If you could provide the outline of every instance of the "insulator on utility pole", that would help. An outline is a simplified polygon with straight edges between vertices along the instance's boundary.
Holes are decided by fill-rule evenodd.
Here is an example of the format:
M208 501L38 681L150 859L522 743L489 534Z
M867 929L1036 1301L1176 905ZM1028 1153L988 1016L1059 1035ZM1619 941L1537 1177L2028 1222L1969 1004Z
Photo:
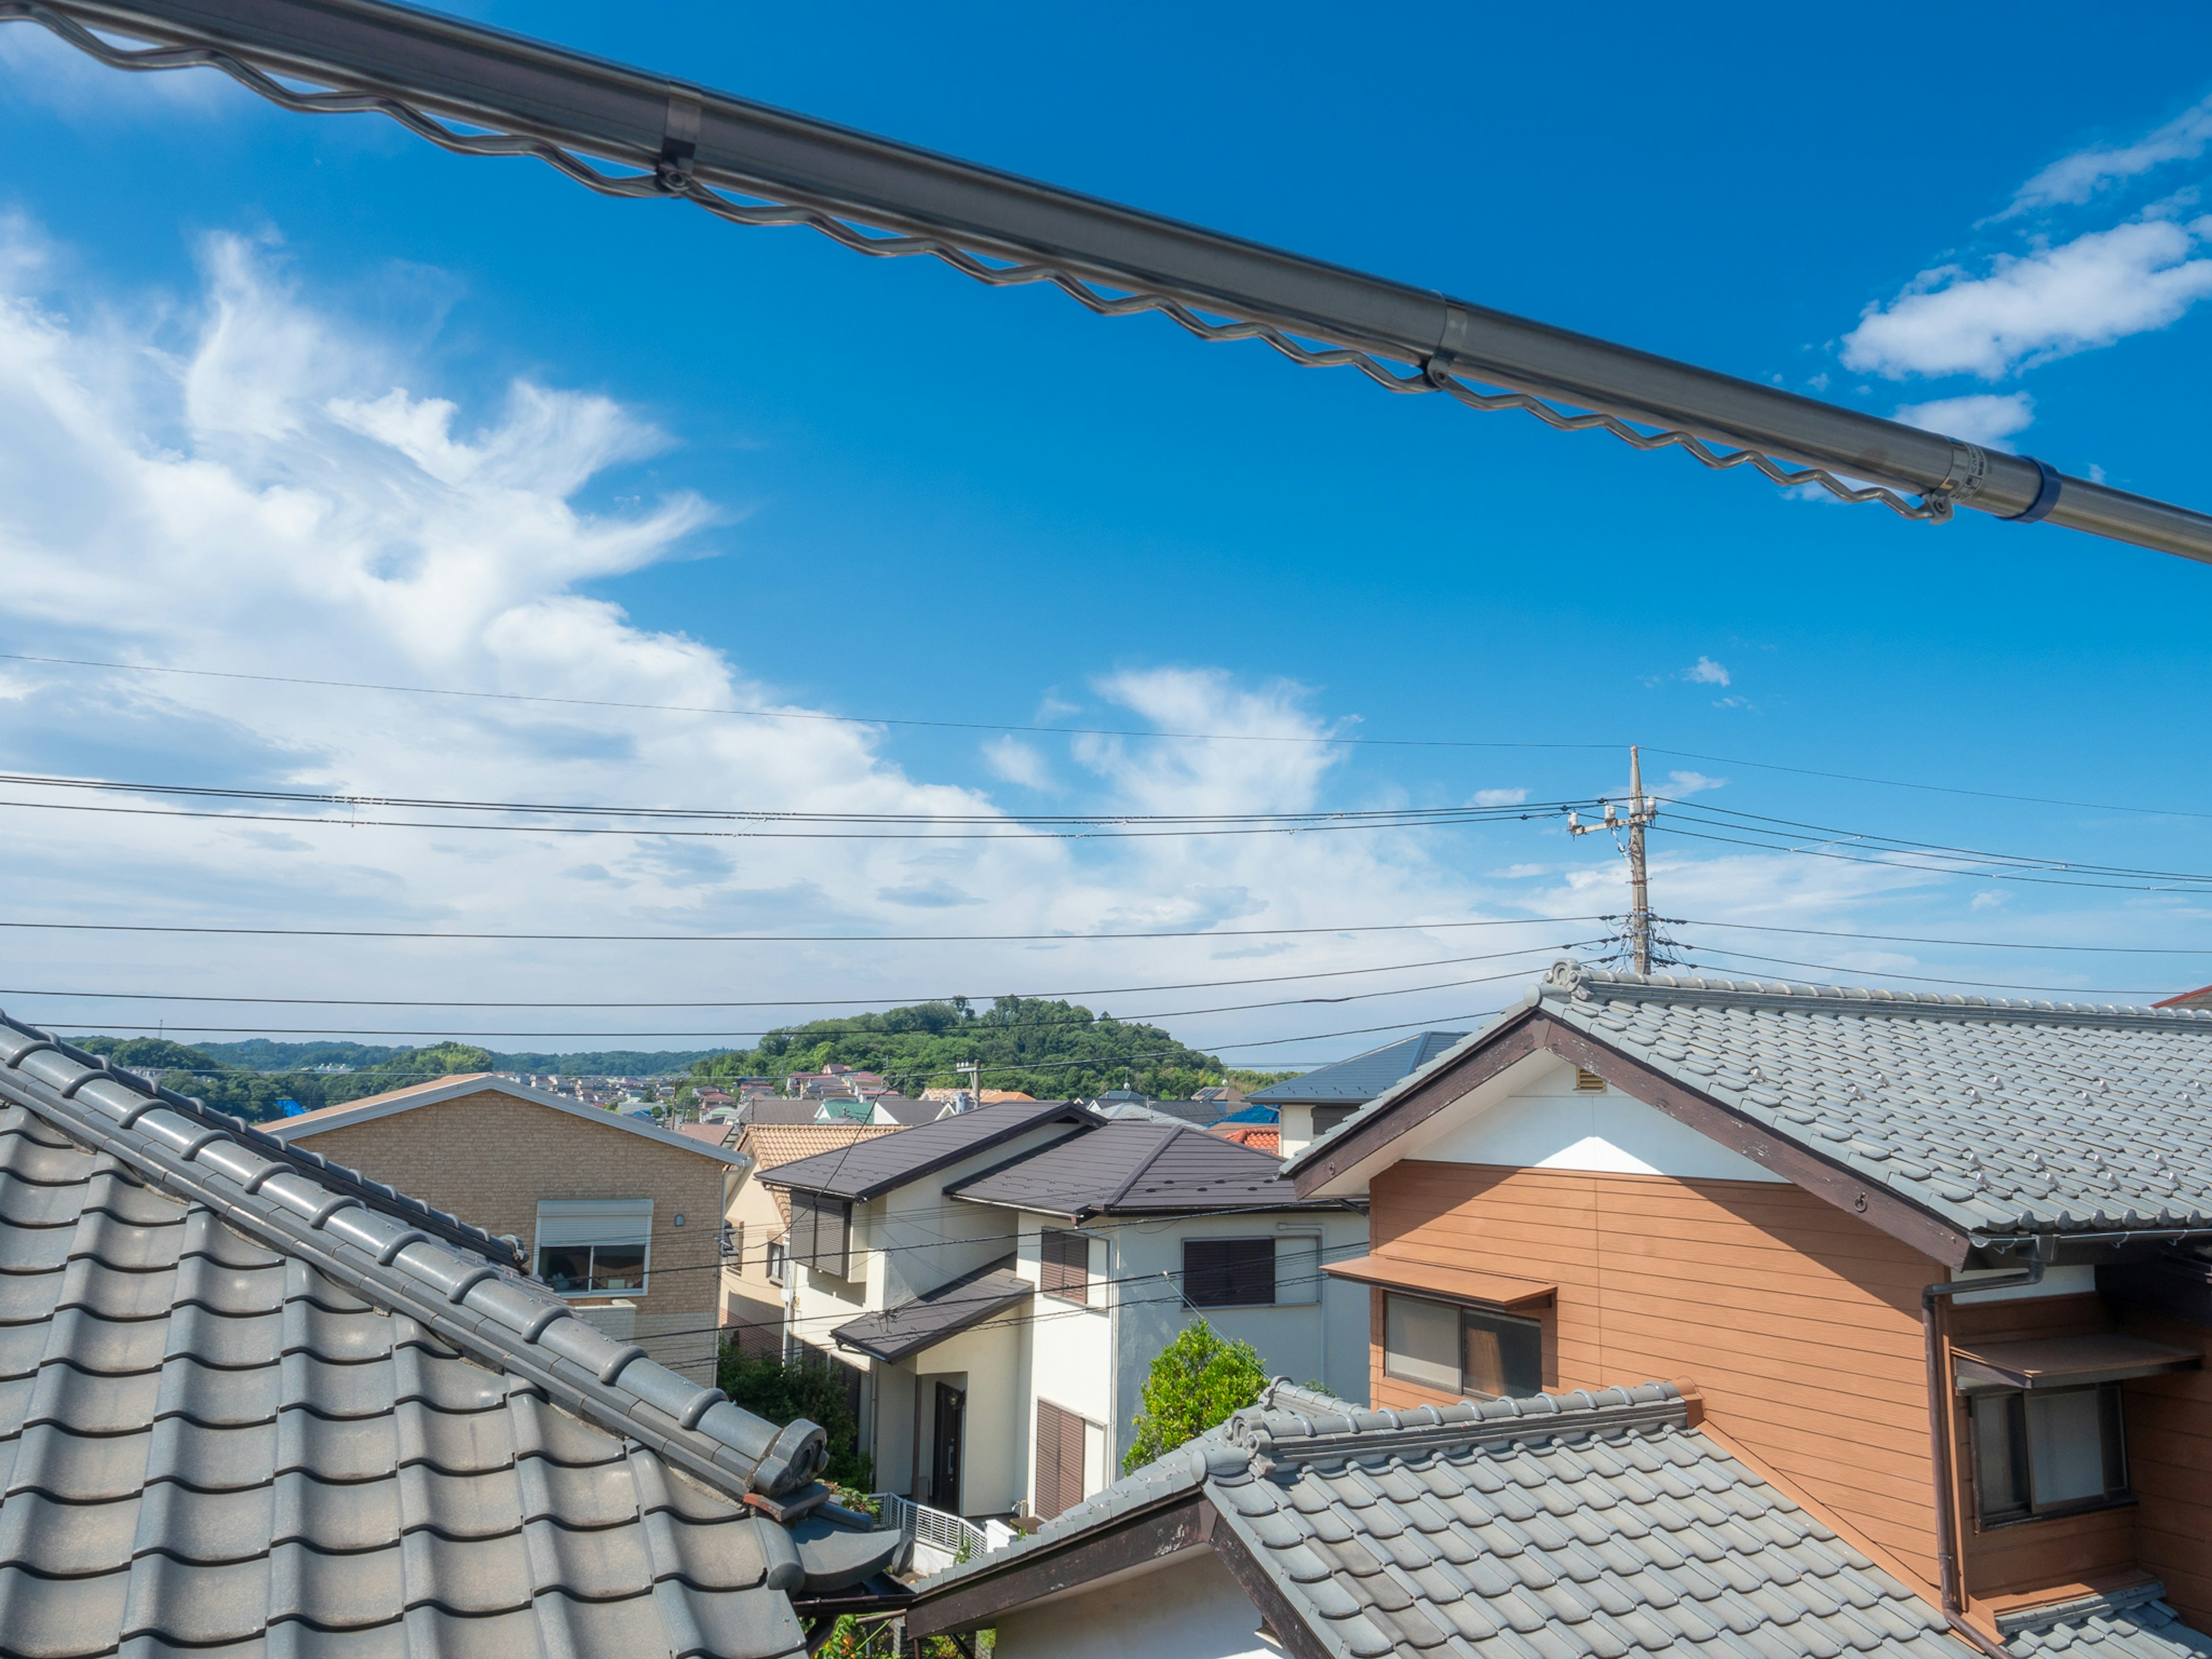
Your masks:
M1613 802L1605 802L1601 823L1583 824L1575 812L1569 813L1568 828L1575 836L1603 830L1616 833L1624 826L1628 832L1626 850L1630 867L1631 902L1627 931L1634 969L1639 975L1650 972L1654 942L1654 920L1650 907L1644 830L1656 817L1656 804L1642 789L1639 747L1632 744L1630 754L1630 798L1625 818Z

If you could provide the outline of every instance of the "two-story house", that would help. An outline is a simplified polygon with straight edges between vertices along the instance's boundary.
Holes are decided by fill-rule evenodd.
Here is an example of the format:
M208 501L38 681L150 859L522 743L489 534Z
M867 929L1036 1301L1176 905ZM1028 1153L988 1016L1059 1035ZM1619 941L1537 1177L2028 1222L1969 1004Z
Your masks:
M777 1355L787 1347L786 1305L793 1279L786 1266L791 1216L789 1192L767 1184L760 1178L766 1170L895 1132L892 1126L842 1123L748 1123L737 1127L732 1149L743 1161L723 1225L720 1321L724 1340L756 1356Z
M1365 1220L1356 1201L1300 1198L1268 1156L1174 1121L1101 1119L1067 1103L1020 1102L988 1106L764 1172L764 1181L788 1190L793 1211L791 1328L864 1373L860 1419L880 1488L956 1514L1052 1516L1109 1483L1133 1437L1143 1382L1152 1360L1191 1318L1204 1316L1228 1337L1249 1340L1272 1367L1356 1394L1365 1390L1364 1288L1326 1279L1324 1264L1364 1251Z
M1527 1000L1385 1092L1286 1164L1304 1196L1367 1196L1374 1243L1365 1257L1325 1266L1370 1297L1371 1413L1285 1395L1130 1478L1011 1551L927 1583L909 1627L922 1633L996 1626L1006 1659L1119 1651L1101 1623L1111 1607L1173 1607L1142 1650L1172 1659L1223 1659L1273 1646L1296 1655L1557 1654L1860 1652L2179 1659L2212 1646L2212 1015L1607 973L1561 963Z
M720 1241L726 1213L744 1168L740 1154L724 1146L486 1074L459 1074L273 1121L268 1129L281 1140L343 1164L516 1239L532 1271L599 1330L703 1382L712 1382L720 1316Z
M1250 1105L1272 1108L1278 1111L1281 1149L1285 1156L1296 1156L1319 1136L1329 1133L1364 1104L1450 1048L1468 1034L1461 1031L1424 1031L1253 1091L1248 1099Z

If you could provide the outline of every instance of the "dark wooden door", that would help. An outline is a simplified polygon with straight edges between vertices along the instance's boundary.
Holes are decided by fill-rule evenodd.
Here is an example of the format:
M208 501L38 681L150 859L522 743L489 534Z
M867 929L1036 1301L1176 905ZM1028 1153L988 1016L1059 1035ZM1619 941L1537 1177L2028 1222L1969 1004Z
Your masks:
M960 1471L964 1435L964 1391L941 1382L936 1384L932 1462L930 1506L948 1513L960 1515Z

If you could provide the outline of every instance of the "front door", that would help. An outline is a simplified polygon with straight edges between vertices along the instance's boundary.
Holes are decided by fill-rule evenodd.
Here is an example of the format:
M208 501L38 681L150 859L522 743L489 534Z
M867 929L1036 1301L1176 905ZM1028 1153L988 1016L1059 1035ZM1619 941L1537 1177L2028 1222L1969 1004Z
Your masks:
M930 1506L950 1514L960 1515L960 1474L964 1428L964 1391L939 1381L935 1387Z

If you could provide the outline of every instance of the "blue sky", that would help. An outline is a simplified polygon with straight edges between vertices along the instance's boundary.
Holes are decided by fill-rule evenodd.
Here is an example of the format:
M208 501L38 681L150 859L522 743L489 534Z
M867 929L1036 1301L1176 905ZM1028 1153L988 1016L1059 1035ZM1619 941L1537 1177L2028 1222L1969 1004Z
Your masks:
M2195 783L2209 569L2064 532L1794 500L1753 478L1291 367L1259 346L1203 346L1159 319L1098 320L1047 290L988 291L933 264L861 259L804 230L738 230L672 204L599 200L534 163L452 158L376 118L289 116L208 74L122 76L20 25L3 30L0 460L0 651L507 692L967 722L1613 747L1463 749L1092 739L459 703L3 663L9 768L128 779L450 796L907 811L1252 811L1583 795L1621 787L1620 744L1648 744L1659 787L1737 811L1948 844L2182 872L2210 868ZM2206 506L2201 398L2212 334L2206 16L2145 7L2088 33L2057 8L2024 7L1964 58L1928 47L1923 10L1858 8L1851 33L1793 16L1695 33L1637 8L1576 17L1405 6L1348 40L1341 13L1224 8L1125 14L1113 30L1037 8L463 8L586 49L1881 413L1943 402L1945 424L2143 492ZM17 915L501 929L1085 933L1127 924L1255 927L1573 915L1619 908L1617 858L1553 824L1182 846L685 845L15 812ZM1385 989L1499 970L1416 969L1477 948L1438 933L1021 946L499 947L26 937L11 1011L110 1027L167 1015L21 991L633 1000L1077 990L1362 967ZM1656 902L1672 915L2029 944L2191 945L2205 938L2200 897L1954 878L1660 836ZM1686 931L1696 962L1745 973L2159 991L2212 981L2212 957L2104 957ZM1510 982L1166 1022L1202 1047L1461 1015L1498 1006ZM360 1027L688 1031L702 1016L384 1012ZM1777 767L2174 812L2095 811L1817 778ZM1246 1061L1328 1059L1367 1037L1235 1050ZM1822 972L1715 955L1723 945L1822 964ZM1592 928L1499 933L1551 946Z

